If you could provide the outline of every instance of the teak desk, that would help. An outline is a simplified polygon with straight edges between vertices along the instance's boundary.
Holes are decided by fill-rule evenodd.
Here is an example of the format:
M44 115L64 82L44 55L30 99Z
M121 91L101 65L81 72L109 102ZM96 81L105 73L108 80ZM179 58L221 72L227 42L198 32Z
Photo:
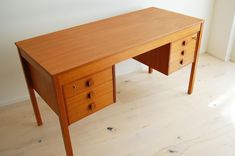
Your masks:
M115 84L115 64L127 59L132 58L149 66L149 74L154 69L167 75L182 68L183 67L192 63L188 94L192 94L199 49L202 34L203 20L152 7L118 16L67 29L18 42L16 44L18 49L31 99L38 126L42 124L42 122L35 96L34 90L43 98L54 112L58 115L60 123L67 156L72 156L73 154L68 126L73 123L115 102L116 101Z

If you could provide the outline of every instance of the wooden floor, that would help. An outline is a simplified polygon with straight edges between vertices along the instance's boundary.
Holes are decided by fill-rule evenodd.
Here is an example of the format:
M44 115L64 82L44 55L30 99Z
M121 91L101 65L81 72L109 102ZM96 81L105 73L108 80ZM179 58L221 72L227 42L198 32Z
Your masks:
M225 63L208 55L204 54L200 56L196 85L194 92L191 96L186 94L190 68L188 67L168 77L156 72L151 75L147 74L147 70L117 77L117 103L110 106L74 124L70 128L73 147L75 156L183 156L235 156L235 63ZM21 103L2 107L0 109L0 156L65 156L64 148L57 116L48 108L42 100L39 100L44 122L43 126L37 128L34 118L30 102L26 101Z

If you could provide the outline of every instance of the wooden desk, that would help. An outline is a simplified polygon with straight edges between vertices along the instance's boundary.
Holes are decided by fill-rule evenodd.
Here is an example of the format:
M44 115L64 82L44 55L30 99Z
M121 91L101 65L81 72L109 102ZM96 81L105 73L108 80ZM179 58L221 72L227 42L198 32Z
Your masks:
M21 41L16 43L19 53L33 107L38 125L42 124L41 118L34 92L35 91L43 98L59 118L67 156L73 155L68 126L82 118L99 110L115 102L116 101L115 84L115 64L127 59L132 58L149 66L149 73L154 69L168 75L180 69L185 65L192 64L188 93L192 94L195 76L195 72L202 33L203 24L203 20L171 12L156 8L148 8L142 10L75 27Z

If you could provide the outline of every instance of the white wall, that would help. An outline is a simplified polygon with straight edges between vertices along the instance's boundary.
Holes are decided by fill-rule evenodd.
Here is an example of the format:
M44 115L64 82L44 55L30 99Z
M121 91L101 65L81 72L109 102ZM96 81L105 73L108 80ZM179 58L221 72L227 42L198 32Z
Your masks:
M235 61L235 15L234 13L233 27L233 43L231 53L231 59L234 63Z
M234 7L234 16L233 21L232 28L230 36L230 38L228 46L229 46L228 49L227 53L228 57L228 59L232 60L230 61L235 61L235 5Z
M211 25L211 29L208 47L208 52L213 55L221 59L226 61L230 59L231 49L232 51L232 45L234 41L235 37L235 10L235 1L233 0L216 0L215 5L212 22Z
M235 61L235 39L234 41L231 55L231 59L234 63Z
M0 3L0 68L0 105L11 103L27 98L28 99L26 87L23 76L22 71L14 42L27 38L28 38L54 31L89 22L119 14L132 11L150 6L154 6L171 10L205 19L206 21L202 47L202 52L206 51L211 13L213 8L214 0L168 0L117 0L113 1L107 0L41 0L37 1L27 0L1 0ZM136 70L139 70L140 65L132 60L129 60L117 65L117 74L123 74Z

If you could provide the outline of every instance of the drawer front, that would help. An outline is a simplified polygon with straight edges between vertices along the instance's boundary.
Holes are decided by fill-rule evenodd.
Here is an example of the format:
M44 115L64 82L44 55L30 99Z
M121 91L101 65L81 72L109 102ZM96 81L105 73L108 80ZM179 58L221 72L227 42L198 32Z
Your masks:
M66 85L65 85L63 89L65 97L66 98L74 96L83 92L89 90L98 86L102 84L111 80L112 80L112 68L109 68L102 71L92 75L90 75L86 77L73 82Z
M197 34L193 34L195 35L191 35L185 38L172 43L171 46L170 52L169 67L169 73L171 73L193 62L196 48L197 36Z
M92 88L75 96L68 98L65 99L67 107L68 112L73 111L74 108L78 106L76 105L81 105L85 103L90 103L94 101L96 99L102 96L103 95L107 94L113 91L113 82L111 81L109 81L95 88Z
M109 91L108 93L102 95L102 96L94 98L93 100L89 100L85 102L76 101L75 99L67 103L67 107L69 122L70 124L79 120L101 109L113 103L114 102L113 97L113 91Z

